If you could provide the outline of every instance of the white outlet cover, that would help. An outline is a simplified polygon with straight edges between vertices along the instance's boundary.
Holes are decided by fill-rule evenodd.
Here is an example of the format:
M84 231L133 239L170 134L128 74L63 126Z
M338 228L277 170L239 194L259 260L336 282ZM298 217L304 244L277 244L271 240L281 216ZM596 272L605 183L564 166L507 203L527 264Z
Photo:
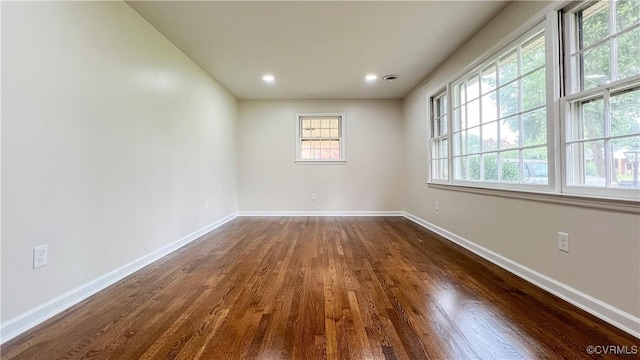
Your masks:
M38 268L43 266L47 264L48 262L48 245L42 245L33 248L33 269Z
M565 252L569 253L569 234L560 232L558 232L558 249Z

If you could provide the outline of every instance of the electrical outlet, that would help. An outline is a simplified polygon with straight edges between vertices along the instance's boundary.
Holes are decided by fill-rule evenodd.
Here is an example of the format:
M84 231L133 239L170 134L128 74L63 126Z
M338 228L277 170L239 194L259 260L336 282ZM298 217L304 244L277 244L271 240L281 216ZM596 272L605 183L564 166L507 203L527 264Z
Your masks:
M204 210L207 211L209 210L209 202L207 201L205 201L204 206Z
M317 195L316 193L312 193L311 195L311 199L312 201L316 201L317 199Z
M47 264L48 262L48 245L42 245L33 248L33 269L38 268L43 266Z
M558 249L565 252L569 253L569 234L560 232L558 232Z
M439 201L435 201L435 211L439 211Z

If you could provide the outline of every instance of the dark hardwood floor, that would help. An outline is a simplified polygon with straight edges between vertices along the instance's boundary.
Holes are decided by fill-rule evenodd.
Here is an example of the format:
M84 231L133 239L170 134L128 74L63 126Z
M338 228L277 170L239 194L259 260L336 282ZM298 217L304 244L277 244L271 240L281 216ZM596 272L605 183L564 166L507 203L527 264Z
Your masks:
M1 359L368 359L574 359L604 357L587 354L587 346L617 345L631 352L635 345L640 352L640 341L403 218L239 218L138 272L3 345ZM639 358L637 355L605 356L605 358Z

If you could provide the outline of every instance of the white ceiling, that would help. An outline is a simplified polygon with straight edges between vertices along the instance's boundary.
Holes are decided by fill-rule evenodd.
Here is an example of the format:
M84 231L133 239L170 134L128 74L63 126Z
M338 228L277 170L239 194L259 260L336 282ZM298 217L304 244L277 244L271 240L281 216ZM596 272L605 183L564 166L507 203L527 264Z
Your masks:
M402 98L432 71L503 8L509 1L344 1L195 1L128 1L131 6L195 62L239 99L314 98L369 98ZM397 74L399 79L390 83L379 80L368 84L364 78L370 72L378 75ZM269 72L277 78L274 84L265 84L261 77Z

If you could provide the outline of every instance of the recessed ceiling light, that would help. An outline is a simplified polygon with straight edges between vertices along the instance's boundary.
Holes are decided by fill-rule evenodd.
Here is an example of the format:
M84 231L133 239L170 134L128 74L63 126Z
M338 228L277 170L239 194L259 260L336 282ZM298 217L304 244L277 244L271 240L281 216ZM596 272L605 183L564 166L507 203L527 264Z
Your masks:
M377 79L377 75L373 74L368 74L370 75L366 75L365 79L367 80L365 81L371 82L375 81Z
M267 74L262 77L263 81L267 82L268 83L273 83L275 81L275 77L273 75Z

